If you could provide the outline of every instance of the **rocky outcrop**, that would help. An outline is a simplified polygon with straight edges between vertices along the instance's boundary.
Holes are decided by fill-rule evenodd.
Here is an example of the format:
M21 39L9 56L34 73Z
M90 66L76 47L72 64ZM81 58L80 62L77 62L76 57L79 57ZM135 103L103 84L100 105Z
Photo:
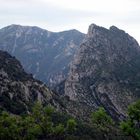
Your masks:
M36 78L46 83L49 87L53 87L58 84L66 78L69 70L69 64L73 58L73 57L79 46L84 38L85 35L76 30L72 30L61 32L56 33L52 32L36 27L25 26L15 25L10 25L0 30L0 49L9 53L13 56L14 56L20 61L24 68L26 72L31 73L33 74L34 78Z
M92 24L89 28L88 33L85 40L81 45L79 50L74 59L70 67L70 72L68 77L65 83L65 94L70 97L71 100L88 105L90 107L95 109L100 106L103 106L114 119L120 118L125 115L127 106L134 101L140 97L140 47L136 40L132 37L123 31L114 26L110 27L109 30L99 26Z
M21 65L18 60L17 60L6 52L0 51L0 111L5 110L11 113L16 114L20 114L29 113L34 103L39 102L43 105L50 105L54 107L57 111L62 112L66 115L66 113L74 117L82 119L87 121L90 112L88 106L83 104L77 103L75 101L71 101L68 97L61 97L47 88L47 86L40 81L39 81L35 79L30 75L26 73ZM88 114L87 118L85 116Z
M54 106L57 106L57 104L54 98L55 95L41 82L37 80L36 80L30 75L26 73L25 72L20 63L15 58L10 56L8 53L0 51L0 107L2 110L6 110L12 113L16 114L20 114L29 112L33 104L38 101L44 105L50 104Z

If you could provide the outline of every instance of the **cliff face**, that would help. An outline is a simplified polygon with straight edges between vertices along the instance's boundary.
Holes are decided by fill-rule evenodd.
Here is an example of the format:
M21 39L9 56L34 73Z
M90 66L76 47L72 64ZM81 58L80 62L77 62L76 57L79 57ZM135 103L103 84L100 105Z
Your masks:
M24 68L26 72L31 73L33 74L34 78L36 78L46 83L49 87L53 87L58 84L66 78L69 70L69 64L73 58L74 55L83 39L85 35L76 30L72 30L61 32L56 33L45 30L38 27L23 26L17 25L12 25L1 29L0 32L0 49L9 53L13 56L14 56L20 61Z
M55 102L53 98L54 94L41 82L33 78L32 75L27 74L23 69L20 63L15 58L10 56L8 53L0 51L0 107L2 110L6 110L13 113L17 114L21 114L30 111L31 107L33 104L33 103L38 101L42 103L43 104L51 104L55 105L54 102Z
M125 115L126 109L129 104L139 98L140 98L140 48L136 40L132 37L123 31L114 26L110 27L109 30L99 26L92 24L89 28L87 36L85 40L81 45L79 50L74 59L70 67L70 72L68 78L65 83L65 94L69 96L71 100L84 103L89 106L93 108L97 108L98 106L102 106L115 118L121 118L121 116Z
M69 115L82 119L84 119L86 115L84 113L85 110L88 110L88 106L83 104L80 104L74 101L70 101L68 97L61 97L56 94L48 89L46 85L42 83L42 82L35 79L30 75L26 73L18 60L17 60L6 52L0 51L0 110L5 110L14 114L22 114L30 112L31 109L33 104L38 101L44 105L50 105L54 107L57 111L69 114ZM89 119L88 117L84 120Z

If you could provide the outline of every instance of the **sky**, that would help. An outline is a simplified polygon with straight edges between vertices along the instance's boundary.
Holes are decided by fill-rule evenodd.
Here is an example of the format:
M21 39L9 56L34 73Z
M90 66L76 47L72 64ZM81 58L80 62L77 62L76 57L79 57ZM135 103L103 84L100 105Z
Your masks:
M137 40L140 44L140 0L0 0L0 28L4 27L11 24L16 24L34 26L38 26L47 30L56 32L66 30L72 29L76 29L82 32L87 33L87 32L89 25L93 23L98 25L101 26L108 28L113 25L117 26L119 28L124 30L132 36L137 39Z

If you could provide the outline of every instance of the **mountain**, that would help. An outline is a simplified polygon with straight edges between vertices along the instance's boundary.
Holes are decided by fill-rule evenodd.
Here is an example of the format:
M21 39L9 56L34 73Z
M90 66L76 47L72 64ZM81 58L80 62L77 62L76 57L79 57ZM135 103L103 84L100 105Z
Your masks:
M81 45L70 67L69 75L64 85L64 89L65 95L69 96L70 100L85 104L92 108L96 109L100 106L103 106L111 116L115 119L120 119L126 115L126 110L129 104L136 100L140 97L140 47L136 40L128 34L114 26L110 27L110 29L106 29L102 27L92 24L89 28L88 33L85 40Z
M22 67L18 60L14 59L16 58L11 56L6 52L0 51L0 108L3 110L5 110L15 114L21 114L30 111L32 104L38 101L42 103L43 105L52 104L53 106L57 105L57 104L54 97L57 96L49 90L43 83L33 78L32 75L27 74Z
M91 108L87 105L81 102L74 101L69 99L66 95L61 97L52 92L47 88L45 84L33 78L32 75L27 74L21 66L20 62L6 52L0 51L0 111L0 139L35 139L39 140L46 139L53 140L80 139L100 140L103 139L107 140L110 139L118 139L120 140L129 139L129 137L121 134L115 127L109 134L110 135L105 135L104 132L100 131L91 123L90 125L89 122L91 115ZM33 104L38 101L44 105L50 105L54 107L57 111L54 111L50 108L43 108L40 106L36 105L32 111ZM75 120L70 116L76 117L76 120ZM82 121L86 121L86 123ZM4 110L4 112L1 111Z
M80 103L80 104L70 100L67 96L63 96L61 97L57 94L48 89L48 87L42 82L33 78L31 74L27 74L24 70L19 61L14 57L13 57L6 52L0 51L0 102L0 110L5 110L11 113L16 114L22 114L26 113L30 111L34 103L39 102L45 106L45 105L49 105L53 106L56 110L65 114L66 113L74 117L82 119L85 119L86 114L82 112L89 110L88 109L88 106L85 105Z
M69 64L72 60L74 55L85 36L84 34L76 30L72 30L61 32L56 33L45 30L38 27L23 26L17 25L10 25L0 30L0 49L9 53L13 56L14 56L20 61L24 68L26 72L31 73L35 76L33 77L36 78L46 83L49 87L53 87L58 84L65 79L69 70Z
M0 66L0 76L1 80L0 87L0 102L1 108L5 109L13 113L19 113L30 111L30 104L36 101L40 101L44 104L51 104L56 107L56 108L73 116L87 121L91 113L100 106L103 106L110 115L115 119L120 119L126 115L126 110L128 105L139 98L140 98L140 71L140 49L139 45L135 39L123 31L114 26L113 26L108 29L91 24L85 39L83 39L85 35L75 30L73 30L57 33L50 32L36 27L13 25L4 28L0 30L0 48L8 52L20 60L27 72L33 73L34 77L46 82L51 87L55 89L58 92L65 94L60 97L55 94L48 89L45 84L35 79L24 71L20 63L16 59L5 52L1 52L0 57L1 62ZM79 46L80 42L84 42Z

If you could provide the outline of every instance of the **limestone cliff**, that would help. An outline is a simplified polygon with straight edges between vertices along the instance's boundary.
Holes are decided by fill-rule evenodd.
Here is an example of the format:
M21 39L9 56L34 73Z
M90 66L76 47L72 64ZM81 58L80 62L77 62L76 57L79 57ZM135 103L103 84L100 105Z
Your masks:
M69 96L71 100L84 103L92 108L96 108L100 106L104 107L112 117L116 118L120 118L125 115L127 106L134 101L140 97L140 49L139 45L135 39L128 34L114 26L110 27L109 30L99 26L92 24L89 28L88 33L85 40L81 45L79 50L74 59L70 67L70 72L68 78L65 83L65 94Z

